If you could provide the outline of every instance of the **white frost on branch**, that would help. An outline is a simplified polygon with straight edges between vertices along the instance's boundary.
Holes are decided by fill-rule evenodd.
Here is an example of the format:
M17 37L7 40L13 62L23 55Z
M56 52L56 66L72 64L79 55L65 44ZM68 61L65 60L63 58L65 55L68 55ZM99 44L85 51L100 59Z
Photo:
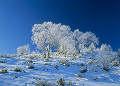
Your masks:
M63 36L60 40L60 46L59 51L65 55L65 56L69 54L77 52L75 50L75 45L74 41L71 36L67 36L69 37L66 36L64 38Z
M90 32L85 32L87 33L83 33L80 37L79 40L81 40L81 44L84 44L86 46L84 47L89 47L91 44L92 42L95 46L99 44L99 40L94 33Z
M102 44L98 52L99 52L98 56L100 58L98 58L100 62L101 60L103 67L108 67L112 61L116 58L116 52L113 52L111 46L106 44Z
M25 55L30 54L30 50L29 45L28 43L27 45L21 46L17 48L17 51L18 55Z
M61 39L66 36L70 36L72 34L71 29L70 27L65 25L61 25L59 22L59 24L55 24L51 22L45 22L42 24L35 24L33 28L32 27L32 32L33 36L31 37L32 41L32 42L36 44L38 49L42 50L43 52L44 57L46 57L46 52L48 53L48 57L49 57L50 51L52 47L56 47L58 51L60 47L60 39Z

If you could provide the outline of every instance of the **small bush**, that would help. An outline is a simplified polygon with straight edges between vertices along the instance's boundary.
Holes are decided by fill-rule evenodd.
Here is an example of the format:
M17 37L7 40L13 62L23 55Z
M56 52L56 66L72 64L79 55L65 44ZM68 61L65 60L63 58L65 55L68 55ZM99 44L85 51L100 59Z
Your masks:
M92 80L97 80L99 78L97 77L96 77Z
M106 71L109 71L111 69L107 66L105 66L102 68Z
M113 62L112 60L112 65L115 66L119 66L119 64L120 64L118 60L114 60Z
M13 80L18 77L15 75L13 76Z
M84 73L87 72L87 69L80 69L80 73Z
M17 78L17 76L15 75L12 77Z
M55 86L54 83L51 83L47 81L38 80L40 81L36 83L35 86Z
M84 64L82 63L79 65L84 66Z
M0 73L8 73L7 70L8 69L2 69Z
M19 68L15 68L14 71L17 72L21 72L21 69Z
M58 69L58 65L55 65L54 63L54 68Z
M28 69L34 69L34 66L32 65L28 65Z
M31 60L27 60L27 63L33 63L33 61Z
M0 61L0 63L6 63L4 61Z
M73 85L72 81L69 81L67 85L69 86Z
M60 61L61 65L63 65L69 67L69 61L65 59L61 59Z
M65 80L63 78L59 78L56 82L58 85L65 86Z
M78 73L77 76L82 78L81 73Z
M46 63L43 64L45 65L51 65L51 63L50 62L46 62Z

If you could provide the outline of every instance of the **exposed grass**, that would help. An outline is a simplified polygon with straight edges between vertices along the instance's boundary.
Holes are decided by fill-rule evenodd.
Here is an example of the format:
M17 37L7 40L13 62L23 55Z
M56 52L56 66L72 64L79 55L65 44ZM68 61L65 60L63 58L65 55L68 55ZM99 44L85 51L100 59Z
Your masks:
M54 63L54 68L58 69L58 65L55 65Z
M55 84L53 83L51 83L47 81L39 80L40 81L36 83L35 86L55 86Z
M28 69L34 69L34 66L32 65L28 65Z
M5 61L0 61L0 63L5 63Z
M96 77L92 80L97 80L99 78L97 77Z
M84 73L87 72L87 69L82 69L81 67L80 72L80 73Z
M14 71L17 72L21 72L21 69L19 68L15 68Z
M79 65L83 66L86 64L82 63Z
M51 63L49 62L45 62L44 65L51 65Z
M15 75L13 76L13 80L18 77Z
M110 69L109 67L103 67L103 71L104 70L108 72Z
M7 69L2 69L0 73L8 73Z
M81 73L78 73L77 76L82 78Z
M58 85L65 86L65 80L63 78L59 78L56 82Z

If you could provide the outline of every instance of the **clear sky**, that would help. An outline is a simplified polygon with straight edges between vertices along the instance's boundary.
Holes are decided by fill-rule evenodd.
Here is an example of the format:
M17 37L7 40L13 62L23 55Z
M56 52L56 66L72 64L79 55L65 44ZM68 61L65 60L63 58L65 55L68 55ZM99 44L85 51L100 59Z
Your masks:
M106 43L111 45L114 50L117 50L120 46L120 1L118 0L0 0L0 53L10 54L15 53L17 53L16 48L25 44L30 44L30 46L31 50L35 50L35 46L32 45L31 41L32 31L31 33L32 27L35 24L43 23L45 21L51 21L54 23L61 23L67 25L68 25L73 29L71 30L78 29L84 32L89 31L91 31L96 34L97 37L99 37L100 43Z

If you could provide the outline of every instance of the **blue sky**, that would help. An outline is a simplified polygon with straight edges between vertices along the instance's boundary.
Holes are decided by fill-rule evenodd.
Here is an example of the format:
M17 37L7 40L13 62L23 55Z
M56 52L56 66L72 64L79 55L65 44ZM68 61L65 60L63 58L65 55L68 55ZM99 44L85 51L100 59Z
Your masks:
M54 23L61 23L67 25L68 25L73 29L71 30L78 29L84 32L89 31L91 31L96 34L100 41L100 44L105 43L110 44L114 50L117 50L120 46L120 23L119 25L120 19L120 1L118 0L0 0L0 53L10 54L12 53L16 53L16 48L25 44L30 44L30 46L31 50L35 50L35 45L33 46L31 42L31 38L32 34L31 29L32 31L32 26L35 24L43 23L45 21L51 21Z

